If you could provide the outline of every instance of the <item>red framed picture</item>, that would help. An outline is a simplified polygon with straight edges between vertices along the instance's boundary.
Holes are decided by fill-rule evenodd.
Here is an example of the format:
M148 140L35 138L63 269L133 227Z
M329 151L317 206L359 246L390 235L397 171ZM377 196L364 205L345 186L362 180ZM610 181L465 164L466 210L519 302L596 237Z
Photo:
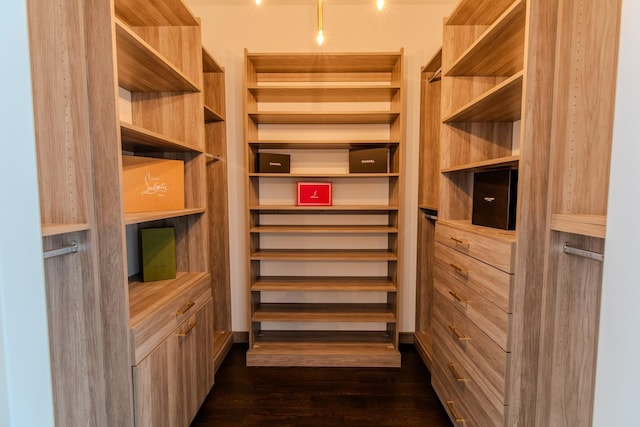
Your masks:
M332 183L328 182L297 182L297 199L296 204L299 206L332 206Z

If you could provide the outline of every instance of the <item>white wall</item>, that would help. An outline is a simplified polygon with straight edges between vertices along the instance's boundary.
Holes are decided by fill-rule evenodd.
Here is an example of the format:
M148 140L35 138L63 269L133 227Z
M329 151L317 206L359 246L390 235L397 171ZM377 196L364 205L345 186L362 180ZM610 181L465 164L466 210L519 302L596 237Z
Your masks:
M0 127L3 159L0 168L0 183L2 198L0 221L2 228L0 243L0 426L32 426L45 427L54 425L43 265L41 239L31 90L25 2L4 2L0 8L0 57L4 58L0 77L5 84L0 102Z
M640 406L638 402L640 394L640 326L638 304L640 300L640 276L638 272L640 257L640 200L638 196L640 153L640 144L638 140L638 101L640 97L640 86L637 79L640 74L640 27L636 24L640 18L640 3L634 0L623 0L623 9L613 141L603 279L596 377L594 426L609 426L638 425L640 418Z
M244 199L243 84L244 48L252 52L358 52L397 51L404 47L406 119L404 201L404 240L402 268L404 280L401 301L399 331L413 332L415 320L415 289L417 214L418 159L420 75L421 68L439 48L442 38L442 21L455 4L455 0L434 0L421 4L408 0L388 2L383 11L378 13L373 1L341 1L325 2L324 13L325 42L321 48L316 43L316 10L314 1L285 2L264 0L260 7L247 1L187 0L194 13L202 19L203 44L226 70L230 229L231 236L230 243L233 331L248 331L248 279L246 275L245 216L237 214L245 210Z

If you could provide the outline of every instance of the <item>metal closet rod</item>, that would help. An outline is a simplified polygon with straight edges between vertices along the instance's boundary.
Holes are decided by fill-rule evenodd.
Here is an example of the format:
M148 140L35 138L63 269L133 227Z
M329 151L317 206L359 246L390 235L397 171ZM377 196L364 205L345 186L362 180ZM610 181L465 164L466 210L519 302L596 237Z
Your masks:
M70 245L68 246L52 250L44 251L43 253L44 259L46 259L54 257L71 253L78 253L78 244L76 241L72 241Z
M583 249L575 248L570 246L566 241L563 246L563 252L567 254L575 255L591 259L602 262L604 261L604 254L596 252Z

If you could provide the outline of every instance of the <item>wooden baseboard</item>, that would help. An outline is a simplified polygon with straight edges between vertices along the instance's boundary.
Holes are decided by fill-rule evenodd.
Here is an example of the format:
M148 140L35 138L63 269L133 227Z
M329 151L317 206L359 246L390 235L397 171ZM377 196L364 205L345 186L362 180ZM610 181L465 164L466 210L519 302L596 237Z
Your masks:
M240 343L245 344L249 343L249 333L245 331L234 331L233 334L233 342L236 343Z
M412 332L400 332L399 335L399 340L400 344L414 344L414 333Z

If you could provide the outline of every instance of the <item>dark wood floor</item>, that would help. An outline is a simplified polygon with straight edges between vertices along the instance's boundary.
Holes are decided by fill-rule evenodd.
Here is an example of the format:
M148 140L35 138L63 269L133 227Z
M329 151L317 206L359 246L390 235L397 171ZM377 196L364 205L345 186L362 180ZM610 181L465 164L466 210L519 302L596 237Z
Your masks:
M413 345L401 345L402 368L269 368L245 367L246 344L235 344L215 376L216 383L193 422L191 427L250 426L304 427L309 426L359 426L380 427L388 426L421 427L452 426L449 419L430 385L430 376Z

